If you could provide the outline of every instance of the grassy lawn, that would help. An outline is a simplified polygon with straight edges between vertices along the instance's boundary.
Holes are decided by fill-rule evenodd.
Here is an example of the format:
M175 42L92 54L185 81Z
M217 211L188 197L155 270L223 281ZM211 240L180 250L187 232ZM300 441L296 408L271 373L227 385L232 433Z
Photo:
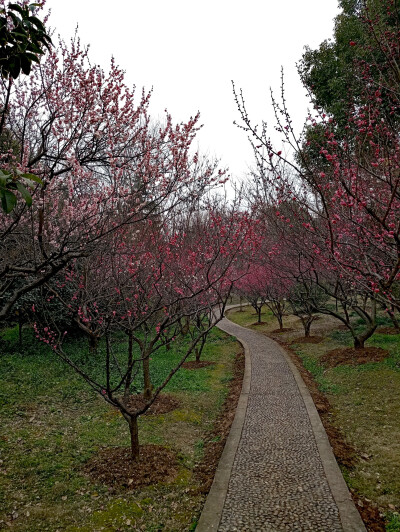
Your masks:
M248 307L243 312L231 310L228 317L239 324L270 335L290 345L301 359L304 366L312 373L318 384L319 388L328 398L333 408L333 422L344 435L347 441L355 447L358 457L355 467L351 470L343 468L343 473L348 484L360 497L376 503L385 515L389 532L400 531L400 335L376 334L365 345L383 348L389 352L389 356L380 363L368 363L356 366L342 365L332 368L326 368L320 360L325 353L334 349L352 346L351 334L337 328L339 323L328 317L322 317L312 325L311 334L324 337L323 342L316 344L295 343L296 338L302 337L303 332L301 324L297 318L288 315L284 321L284 326L293 330L277 334L272 332L278 326L270 311L265 311L262 316L263 325L254 325L257 320L254 310ZM382 317L380 321L382 325L391 325Z
M228 390L227 384L231 378L235 356L241 349L234 340L216 329L211 334L202 356L202 360L212 360L216 364L197 370L181 369L171 381L166 390L180 401L179 408L165 415L143 416L139 422L139 436L142 444L152 443L166 446L177 454L179 465L178 477L170 484L159 484L139 490L112 489L93 482L82 472L85 464L100 448L129 445L128 425L121 415L97 396L75 372L58 359L45 345L36 343L30 330L24 330L24 348L18 350L17 329L8 329L2 333L0 367L0 529L31 532L54 531L81 532L126 530L169 531L193 530L205 498L198 491L198 483L192 469L202 458L204 441L220 411ZM153 380L156 385L174 361L179 359L179 345L168 351L160 351L152 362ZM99 360L89 358L85 341L70 341L69 350L94 374L99 372L102 353L100 348ZM125 340L121 338L121 349Z

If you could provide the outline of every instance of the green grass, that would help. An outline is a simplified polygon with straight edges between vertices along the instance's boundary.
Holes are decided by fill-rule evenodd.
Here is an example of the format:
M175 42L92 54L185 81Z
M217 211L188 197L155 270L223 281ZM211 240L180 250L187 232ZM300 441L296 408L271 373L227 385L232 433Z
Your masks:
M172 485L158 485L134 492L110 492L107 487L92 482L83 472L83 465L102 447L129 445L128 427L122 416L99 396L68 366L61 361L44 345L36 342L30 330L24 330L24 346L21 353L18 348L16 328L4 331L1 341L0 380L0 530L10 527L4 523L11 523L13 531L30 532L65 530L71 532L101 530L133 530L187 530L198 517L204 496L196 494L196 483L192 474L193 465L202 458L202 450L199 445L211 428L227 393L226 383L231 377L234 358L239 348L234 340L216 329L211 334L202 358L215 361L215 365L192 371L182 369L173 377L166 390L180 399L180 407L171 413L159 416L142 417L139 422L140 443L154 443L167 446L178 454L180 466L178 478ZM180 358L185 345L176 342L170 351L160 349L151 362L153 383L157 385ZM71 339L67 348L73 359L83 361L85 369L97 378L101 377L104 359L104 351L101 345L97 357L89 358L86 342ZM121 338L115 348L122 356L126 349L125 339ZM140 375L136 386L141 388Z

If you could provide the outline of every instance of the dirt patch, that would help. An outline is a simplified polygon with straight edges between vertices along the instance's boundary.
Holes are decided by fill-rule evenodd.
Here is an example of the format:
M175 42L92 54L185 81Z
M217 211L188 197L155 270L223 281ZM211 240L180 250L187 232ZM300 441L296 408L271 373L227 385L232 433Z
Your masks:
M133 489L161 482L172 482L177 475L178 471L177 461L174 453L164 447L153 445L141 446L140 453L140 457L138 461L133 461L131 457L131 449L125 447L107 448L103 449L86 464L85 471L92 479L96 481L114 488L124 488Z
M194 361L188 361L183 363L182 367L185 369L192 370L198 369L206 367L213 365L215 365L215 362L209 361L198 361L200 362Z
M251 325L253 326L258 326L265 325L268 323L266 322L256 322Z
M279 333L283 333L293 331L293 329L291 328L287 328L283 327L282 329L275 329L270 332L275 334Z
M363 498L358 497L357 495L353 493L353 499L356 506L366 526L368 531L373 532L385 532L386 528L384 520L377 506L372 504L371 502Z
M348 348L340 348L327 352L320 360L328 367L335 367L339 365L354 365L352 366L373 362L379 362L385 359L389 354L389 352L383 349L375 347L367 347L362 349Z
M393 327L379 327L376 331L376 333L381 334L395 335L400 334L400 331L397 330Z
M323 341L324 339L323 337L319 336L314 336L304 337L304 336L292 340L290 344L317 344Z
M217 467L227 439L236 411L237 406L242 387L245 364L245 357L243 351L236 356L233 379L230 382L230 388L220 414L214 424L214 429L208 436L205 443L203 459L196 467L194 471L195 477L199 484L199 492L204 494L208 493L211 487Z
M142 415L156 415L165 414L172 411L176 409L180 406L180 402L174 397L168 394L160 394L148 410ZM147 400L140 394L130 396L127 402L127 406L133 410L137 410L143 408L147 404Z

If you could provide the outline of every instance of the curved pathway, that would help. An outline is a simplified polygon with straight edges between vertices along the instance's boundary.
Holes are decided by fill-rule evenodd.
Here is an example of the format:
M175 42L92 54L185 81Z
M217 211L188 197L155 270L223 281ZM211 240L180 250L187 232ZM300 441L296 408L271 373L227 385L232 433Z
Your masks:
M239 326L224 318L219 325L221 329L234 336L244 345L246 354L246 368L242 391L233 425L216 473L214 481L196 530L200 532L212 530L223 532L245 531L252 532L308 531L327 532L343 531L347 532L366 531L364 526L354 506L329 444L327 437L311 398L299 374L286 353L277 343L261 334Z

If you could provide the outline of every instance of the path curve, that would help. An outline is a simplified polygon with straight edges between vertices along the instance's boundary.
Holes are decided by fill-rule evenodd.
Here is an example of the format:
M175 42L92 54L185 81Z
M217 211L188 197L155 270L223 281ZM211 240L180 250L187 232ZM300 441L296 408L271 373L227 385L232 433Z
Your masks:
M311 397L299 373L284 350L274 341L259 333L242 327L225 318L217 325L220 329L237 338L245 347L246 365L243 386L234 421L209 494L196 530L200 532L215 530L222 532L284 532L305 531L330 532L366 532L365 528L352 500Z

